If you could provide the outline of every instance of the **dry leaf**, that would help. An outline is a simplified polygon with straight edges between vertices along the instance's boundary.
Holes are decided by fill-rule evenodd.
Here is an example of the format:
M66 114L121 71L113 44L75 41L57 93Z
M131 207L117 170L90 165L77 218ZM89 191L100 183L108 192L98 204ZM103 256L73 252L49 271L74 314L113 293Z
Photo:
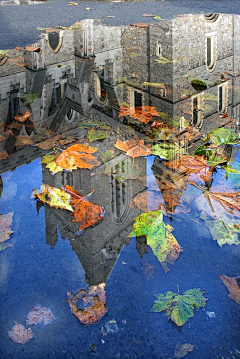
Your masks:
M71 294L71 292L67 292L68 300L69 305L73 314L80 320L80 322L86 325L96 323L106 314L108 310L106 306L106 300L105 283L94 286L90 286L88 290L82 289L75 293L76 294ZM77 308L77 302L80 302L81 306Z
M43 322L45 325L49 324L55 319L56 319L52 312L49 308L36 304L33 309L31 309L27 316L26 323L28 325L36 325Z
M39 53L41 51L40 47L26 46L25 49L30 52L35 52Z
M151 121L153 121L153 116L155 116L159 117L159 115L155 107L148 106L134 107L136 108L123 106L120 109L118 117L123 117L128 115L134 119L136 119L146 124Z
M237 281L237 278L233 277L228 277L225 275L223 275L219 274L219 275L222 280L224 284L227 288L229 292L229 293L228 297L240 305L240 289L239 285ZM238 280L239 282L239 279Z
M24 123L32 114L28 109L24 114L13 117L15 118L13 119L21 123Z
M32 332L31 328L27 329L22 325L16 322L15 321L15 325L8 331L8 335L10 339L16 343L23 344L24 344L31 340L33 337L34 336Z
M126 154L134 158L142 156L147 156L152 153L151 149L151 145L146 145L144 144L144 140L140 140L136 135L131 139L126 141L122 141L118 138L116 143L114 146L119 149L126 152Z

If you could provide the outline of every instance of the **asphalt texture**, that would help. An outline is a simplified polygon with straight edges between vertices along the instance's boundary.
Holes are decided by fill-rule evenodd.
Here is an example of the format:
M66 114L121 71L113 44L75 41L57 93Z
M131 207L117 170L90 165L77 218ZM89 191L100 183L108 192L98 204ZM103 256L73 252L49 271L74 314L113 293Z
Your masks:
M134 2L128 1L123 2L89 1L78 1L78 6L68 6L68 0L52 0L36 5L7 5L7 0L0 7L0 49L9 49L18 46L23 46L37 42L39 35L39 31L35 31L37 27L54 27L59 25L64 26L69 26L76 22L86 18L103 19L103 24L110 25L128 25L134 23L143 22L147 23L156 22L150 17L143 17L142 14L153 14L161 16L165 20L181 14L216 13L240 14L239 0L218 1L176 0L163 0ZM92 10L86 10L86 8L92 8ZM109 18L107 16L116 16Z

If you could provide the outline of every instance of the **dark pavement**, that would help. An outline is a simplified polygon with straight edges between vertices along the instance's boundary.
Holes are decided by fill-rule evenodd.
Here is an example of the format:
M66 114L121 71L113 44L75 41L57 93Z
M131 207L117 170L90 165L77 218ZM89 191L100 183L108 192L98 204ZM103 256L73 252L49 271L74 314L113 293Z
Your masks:
M51 0L45 3L34 5L22 5L18 6L6 5L0 5L0 49L6 49L33 43L38 40L39 31L35 31L37 26L44 27L54 27L58 25L69 26L78 20L86 18L103 19L103 23L109 25L126 25L138 22L156 22L152 18L141 16L144 14L153 14L161 16L164 19L169 19L179 14L200 13L225 13L240 14L239 0L218 1L172 0L161 0L145 2L112 2L86 1L78 2L78 6L68 6L68 0ZM86 10L86 6L92 8L92 10ZM115 18L109 18L106 16L115 16Z

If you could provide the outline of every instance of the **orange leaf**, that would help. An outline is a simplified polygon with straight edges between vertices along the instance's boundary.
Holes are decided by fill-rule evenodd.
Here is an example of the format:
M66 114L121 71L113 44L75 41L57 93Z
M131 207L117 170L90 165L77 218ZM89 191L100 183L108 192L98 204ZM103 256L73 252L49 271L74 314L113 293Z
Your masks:
M151 116L158 116L159 118L159 115L155 107L148 106L134 107L136 108L130 107L125 107L125 106L120 108L119 115L118 117L123 117L128 115L134 119L136 119L146 124L151 121L153 120L153 117Z
M21 123L24 123L32 114L28 109L24 114L13 117L15 118L13 119Z
M39 53L41 51L40 47L26 46L25 49L30 52L35 52Z
M225 275L223 275L219 274L219 275L222 280L224 284L227 288L230 294L227 296L238 304L240 305L240 290L239 286L235 277L228 277Z
M119 149L126 152L126 154L134 158L142 156L147 156L152 153L151 149L151 145L146 145L144 144L144 140L140 140L137 136L138 135L133 135L135 136L131 139L126 141L122 141L119 139L117 139L117 141L115 145L114 146Z
M57 157L55 162L57 166L61 166L63 169L71 171L71 170L73 166L77 166L79 168L83 168L90 169L94 167L95 166L99 166L100 162L93 156L90 154L97 151L97 148L91 147L87 145L83 144L76 144L71 146L67 149L61 153L61 155Z

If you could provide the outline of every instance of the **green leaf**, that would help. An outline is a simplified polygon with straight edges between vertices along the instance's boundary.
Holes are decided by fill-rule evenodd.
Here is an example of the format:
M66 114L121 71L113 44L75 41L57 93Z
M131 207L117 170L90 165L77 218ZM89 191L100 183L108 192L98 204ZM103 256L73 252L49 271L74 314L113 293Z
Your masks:
M176 143L164 141L165 142L162 142L153 146L152 147L152 154L157 155L162 159L171 160L179 155L184 153L184 150L179 146Z
M227 216L223 216L220 218L216 220L210 220L203 211L200 216L201 219L204 219L205 225L208 227L213 238L213 240L216 240L219 246L223 246L225 244L233 245L231 244L239 245L240 243L239 238L238 240L238 235L240 232L240 220L237 220L233 218L228 218Z
M154 18L153 16L153 19L158 21L163 20L165 19L163 19L159 16L155 16Z
M135 223L134 223L132 232L127 237L140 236L145 235L147 240L147 244L152 248L153 254L157 257L160 262L165 273L169 272L168 263L172 264L179 258L179 254L182 250L177 241L175 237L171 233L173 229L169 224L165 224L163 220L163 216L161 210L144 213L135 218Z
M0 50L0 58L2 58L8 56L8 51L6 50Z
M30 93L23 96L23 97L25 104L28 104L33 103L37 100L39 96L38 95L33 93Z
M238 135L234 133L231 129L224 128L222 127L223 128L218 128L214 130L213 130L202 140L207 141L209 141L210 140L212 144L219 145L223 143L228 144L236 144L239 140L239 139Z
M221 163L227 162L227 158L225 157L224 156L223 150L221 147L211 146L207 146L203 145L199 147L194 151L194 154L196 154L200 156L204 156L207 160L207 165L211 166L215 166Z
M188 319L194 316L193 311L202 307L205 307L207 298L203 297L206 292L199 288L195 288L186 291L182 294L174 293L170 291L164 293L160 293L160 294L156 296L157 300L154 303L151 311L156 312L161 312L166 310L166 315L174 322L179 326L184 325Z
M226 171L226 172L234 174L240 174L240 170L235 169L232 165L229 165L225 164L227 165L223 165L220 167Z
M174 63L179 62L176 60L169 60L169 59L162 56L159 56L159 58L155 60L157 63L163 64Z
M92 128L88 131L88 135L87 136L90 141L91 142L104 139L108 136L108 130L97 130L93 128Z

